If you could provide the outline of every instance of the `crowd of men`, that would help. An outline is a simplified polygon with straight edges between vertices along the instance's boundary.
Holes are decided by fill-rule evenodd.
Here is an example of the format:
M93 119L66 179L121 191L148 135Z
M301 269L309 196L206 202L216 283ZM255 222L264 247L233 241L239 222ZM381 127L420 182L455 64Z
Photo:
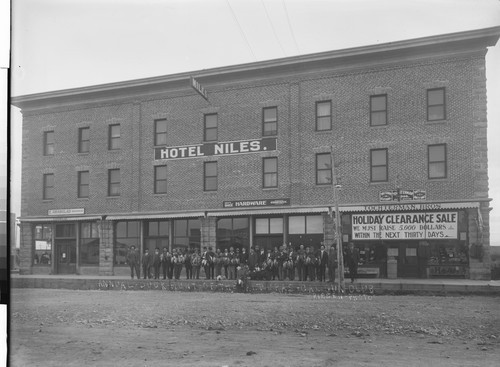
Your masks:
M329 246L327 250L323 242L316 253L312 248L301 245L297 248L284 244L278 248L274 246L274 250L261 248L257 245L247 252L245 248L240 249L232 247L222 250L218 248L214 253L212 247L204 247L202 251L198 249L174 249L171 253L166 247L161 251L157 247L152 255L147 248L144 252L142 259L136 246L130 246L127 256L127 262L130 267L132 280L135 275L139 280L142 268L143 279L180 279L182 268L185 268L186 279L200 279L200 275L206 279L224 279L235 280L238 276L238 268L247 265L251 279L305 281L334 282L337 268L337 251L335 246ZM352 283L357 276L357 268L359 260L359 253L351 242L344 253L345 264L349 269Z

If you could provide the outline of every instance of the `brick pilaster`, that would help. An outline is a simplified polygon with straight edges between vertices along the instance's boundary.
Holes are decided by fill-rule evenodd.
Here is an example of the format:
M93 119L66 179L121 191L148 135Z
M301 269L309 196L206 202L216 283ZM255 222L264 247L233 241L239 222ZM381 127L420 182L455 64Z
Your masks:
M32 274L32 268L34 252L34 236L33 225L29 223L25 223L21 222L20 227L20 274Z

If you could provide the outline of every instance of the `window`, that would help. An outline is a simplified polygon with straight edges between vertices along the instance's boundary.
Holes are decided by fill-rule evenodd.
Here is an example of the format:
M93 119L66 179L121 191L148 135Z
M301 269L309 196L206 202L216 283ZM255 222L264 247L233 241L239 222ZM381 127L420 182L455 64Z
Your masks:
M331 157L330 153L321 153L316 155L316 185L328 185L332 183L332 176Z
M89 127L79 128L78 148L78 152L81 153L88 153L90 149L90 129Z
M156 248L163 249L164 247L168 249L169 247L169 231L170 225L168 221L151 221L149 222L145 222L144 233L145 240L144 238L145 245L144 250L147 249L149 250L150 254L152 254Z
M133 244L138 250L140 247L140 239L139 222L135 221L122 221L116 223L115 231L114 254L114 265L125 265L127 260L127 256L128 248Z
M75 224L71 223L67 224L56 224L55 227L55 237L58 238L68 238L75 239L76 237L76 231Z
M205 162L204 165L204 191L216 191L218 186L217 181L217 162Z
M263 158L263 188L273 188L278 187L278 160L275 156L271 158Z
M370 97L370 126L376 126L387 125L387 95L377 95Z
M43 152L44 156L54 155L54 131L47 131L45 132L44 133L44 143Z
M445 98L445 88L437 88L435 89L431 89L427 90L427 121L431 121L444 120L446 119Z
M428 179L443 178L447 178L447 153L446 144L441 144L437 145L428 145Z
M33 261L34 265L43 265L47 266L51 264L52 246L52 224L39 224L35 226L35 252Z
M273 136L277 135L277 107L269 107L263 109L263 136Z
M78 172L78 198L88 198L89 196L89 171L82 171Z
M208 115L204 115L204 141L217 141L218 137L218 115L216 114L206 114Z
M109 169L108 172L108 196L120 196L120 169Z
M154 169L154 193L157 194L163 194L167 192L167 167L168 166L165 165L161 166L155 166Z
M49 200L54 199L54 174L44 174L43 177L43 199L45 200Z
M173 237L173 247L175 248L188 249L186 248L193 249L197 248L200 249L201 234L200 227L201 229L200 219L181 219L179 220L174 220Z
M114 124L116 125L109 125L108 144L108 149L111 150L116 150L120 149L121 145L120 125L118 124Z
M80 254L80 261L81 265L99 265L99 243L100 241L98 232L97 223L93 222L85 222L80 224L80 242L79 246Z
M306 247L310 247L313 252L318 251L321 243L324 239L323 230L323 217L320 215L307 215L305 216L289 216L288 221L288 241L291 242L293 247L296 248L303 244Z
M372 182L384 182L388 181L388 149L371 149L370 152L370 165L371 163L370 180Z
M283 218L255 218L255 235L264 234L283 234Z
M161 119L159 120L155 120L154 123L155 135L154 140L154 144L155 146L160 145L166 145L167 143L167 120L165 119Z
M230 248L230 247L242 249L243 247L247 249L249 248L249 219L245 217L243 218L222 218L217 220L217 248L219 248L223 251Z
M322 131L331 130L332 128L331 104L331 101L316 102L316 131Z

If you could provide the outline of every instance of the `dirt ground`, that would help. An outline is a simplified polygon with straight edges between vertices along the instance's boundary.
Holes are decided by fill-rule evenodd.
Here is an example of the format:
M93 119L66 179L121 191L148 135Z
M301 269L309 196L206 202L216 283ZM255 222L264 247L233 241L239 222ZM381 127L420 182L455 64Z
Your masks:
M13 289L11 295L10 318L10 366L274 366L500 366L500 297L479 297L381 296L333 297L307 295L194 293L151 291L79 291L40 289Z

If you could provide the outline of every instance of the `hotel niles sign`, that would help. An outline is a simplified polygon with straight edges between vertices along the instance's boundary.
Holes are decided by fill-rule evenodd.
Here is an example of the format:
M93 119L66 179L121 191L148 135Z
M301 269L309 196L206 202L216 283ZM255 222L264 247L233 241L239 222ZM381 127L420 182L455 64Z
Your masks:
M163 147L155 148L154 152L155 160L170 160L179 159L198 158L208 156L223 156L239 154L257 153L267 151L275 151L277 148L277 138L265 138L263 139L258 139L235 141L227 142L207 143L185 146Z

